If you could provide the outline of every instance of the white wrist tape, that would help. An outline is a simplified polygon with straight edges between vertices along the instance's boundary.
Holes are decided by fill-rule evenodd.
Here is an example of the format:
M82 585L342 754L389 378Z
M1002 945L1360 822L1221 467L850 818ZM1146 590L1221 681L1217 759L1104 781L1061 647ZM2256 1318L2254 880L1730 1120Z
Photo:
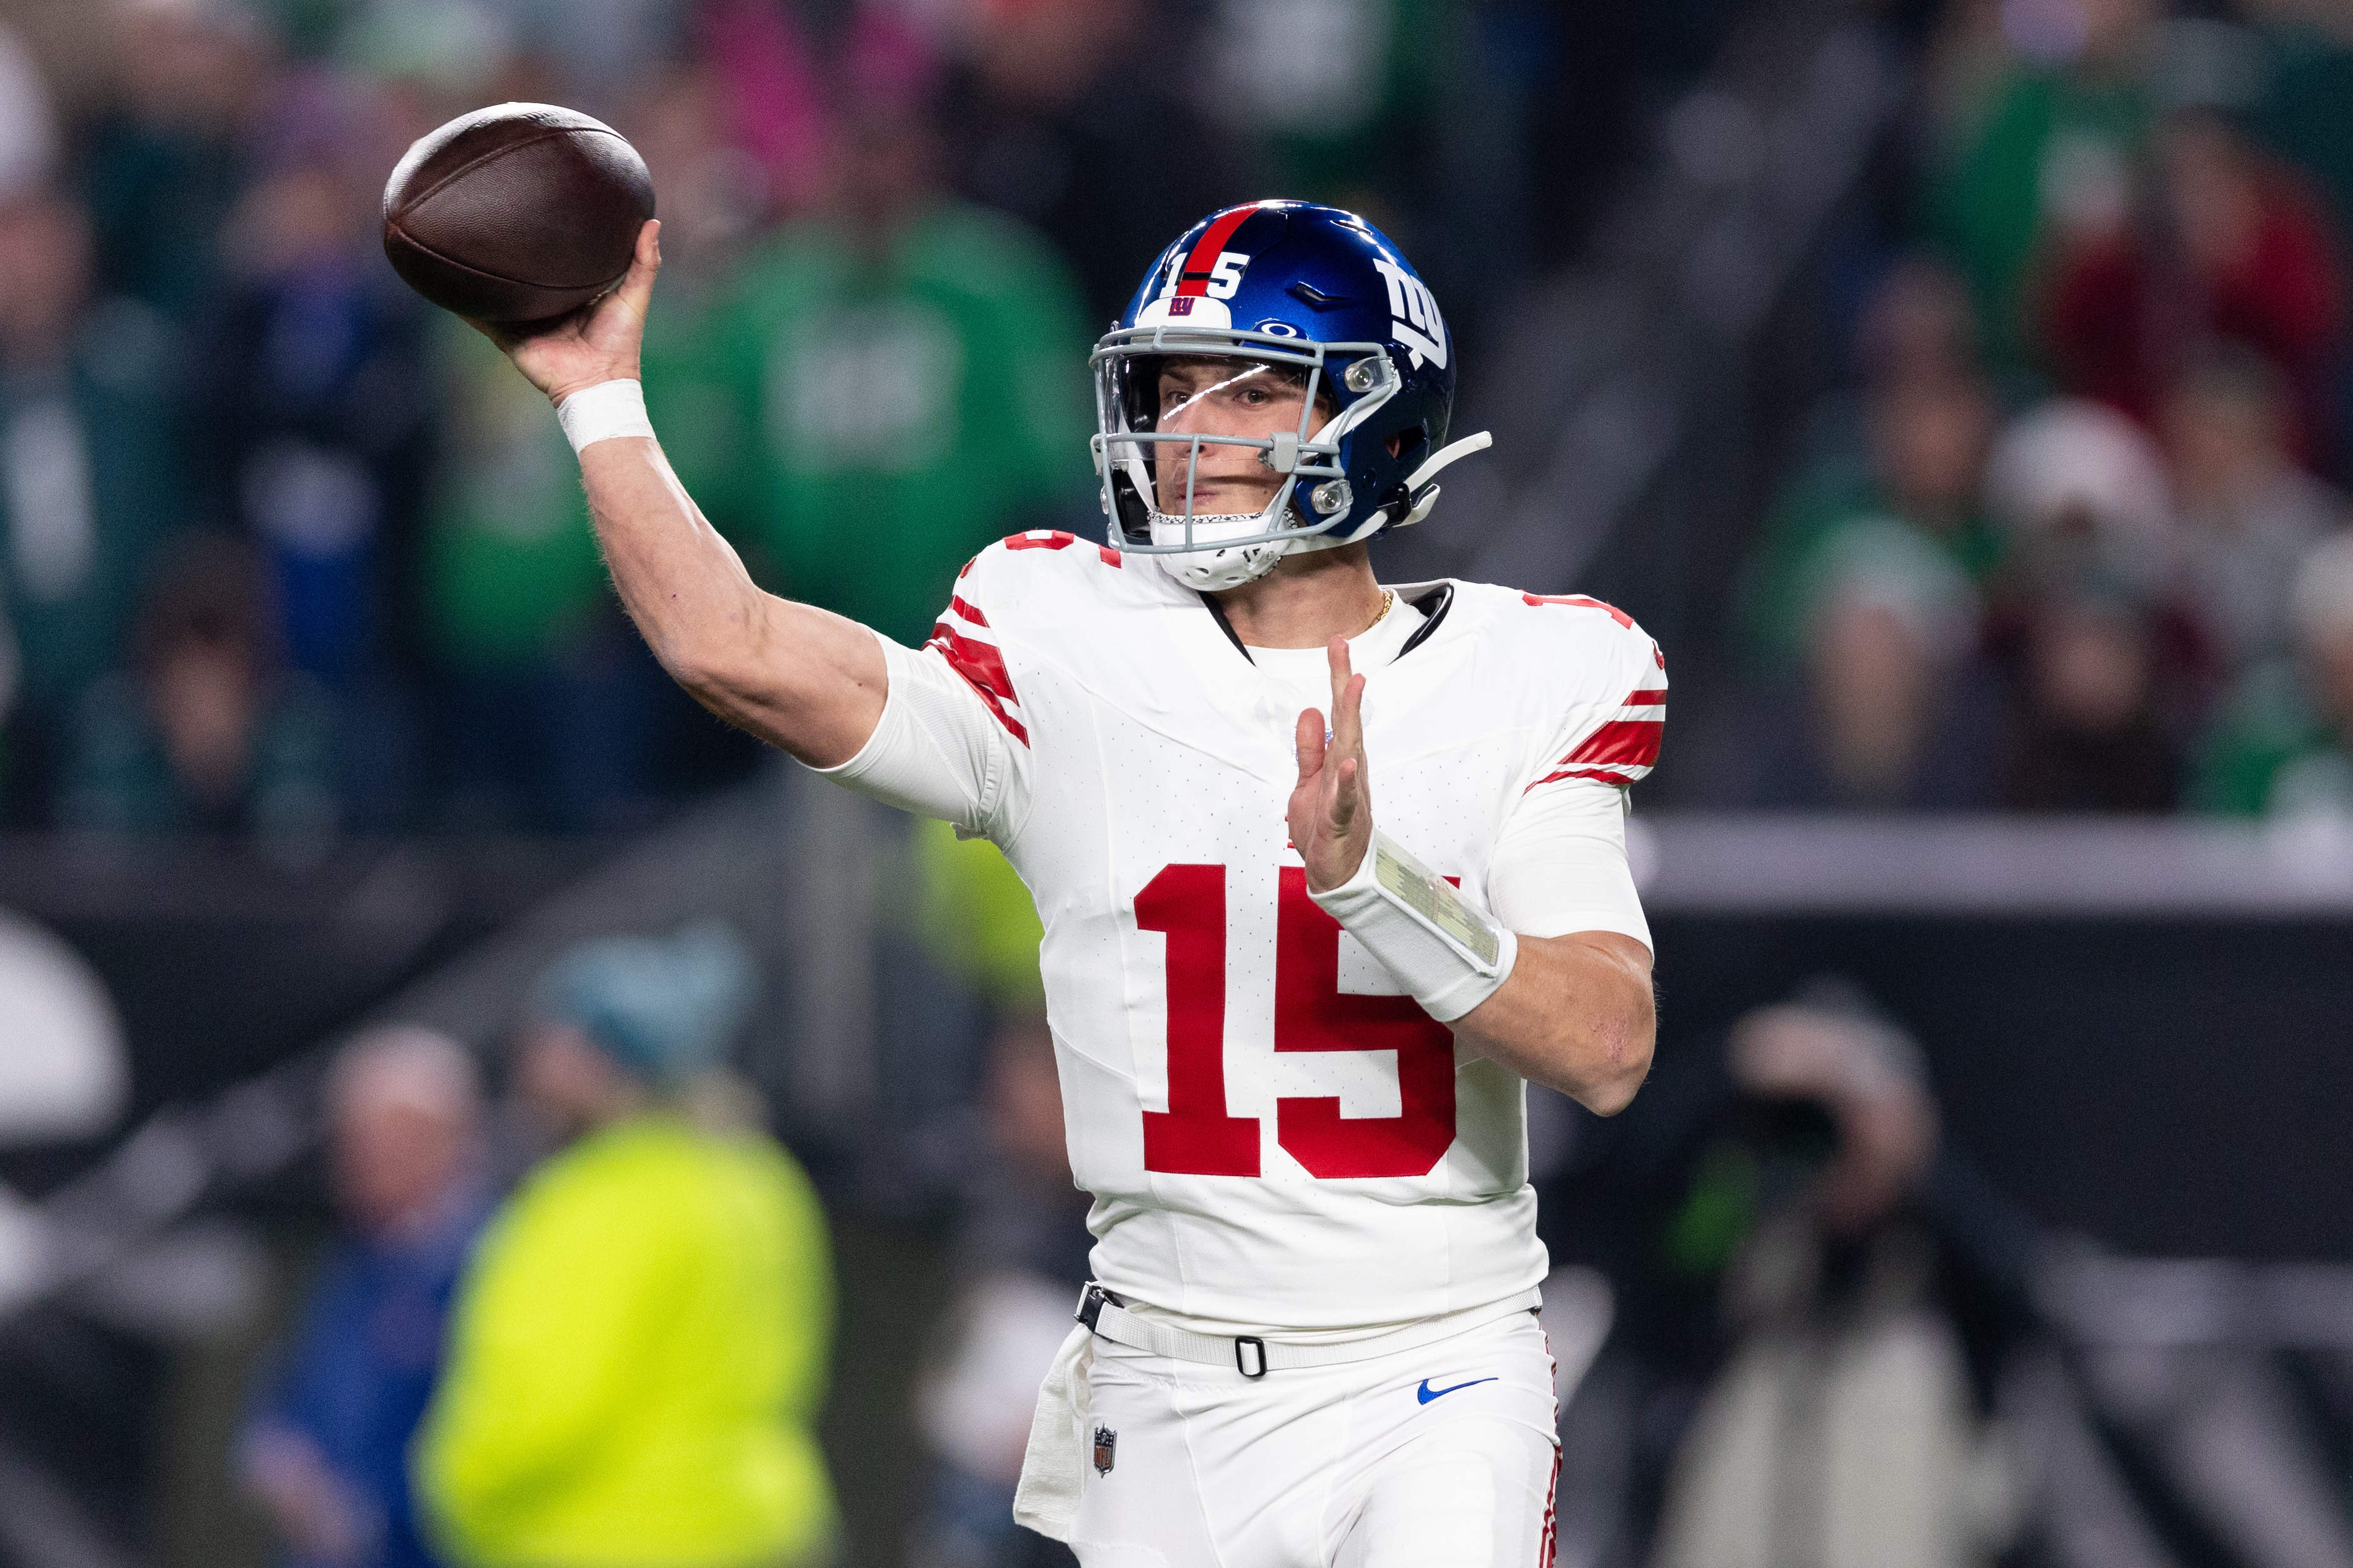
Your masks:
M1472 1011L1504 984L1516 959L1516 935L1464 900L1454 888L1376 830L1372 845L1355 875L1340 887L1310 897L1395 974L1433 1018L1448 1023Z
M596 384L568 395L557 406L558 419L575 454L595 442L620 437L651 437L655 434L646 414L640 381L633 379L620 379Z

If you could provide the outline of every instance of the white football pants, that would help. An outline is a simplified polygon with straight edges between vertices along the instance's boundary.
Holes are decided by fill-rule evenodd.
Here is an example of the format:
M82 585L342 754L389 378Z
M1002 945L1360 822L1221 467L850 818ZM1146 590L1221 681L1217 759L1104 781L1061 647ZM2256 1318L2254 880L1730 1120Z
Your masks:
M1534 1315L1516 1314L1433 1344L1335 1366L1275 1371L1252 1381L1235 1370L1177 1361L1097 1339L1093 1344L1085 1429L1092 1438L1071 1545L1083 1568L1547 1568L1553 1558L1556 1417L1552 1359Z

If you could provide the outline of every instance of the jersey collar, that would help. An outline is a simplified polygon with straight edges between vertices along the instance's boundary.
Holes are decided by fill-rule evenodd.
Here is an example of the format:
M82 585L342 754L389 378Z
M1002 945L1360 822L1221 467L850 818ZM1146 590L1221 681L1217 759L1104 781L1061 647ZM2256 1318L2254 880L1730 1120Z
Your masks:
M1396 663L1422 645L1435 633L1454 602L1455 584L1451 579L1395 586L1399 601L1419 612L1426 620L1404 644L1389 662ZM1232 626L1218 598L1208 593L1198 593L1198 596L1228 641L1248 662L1256 663Z

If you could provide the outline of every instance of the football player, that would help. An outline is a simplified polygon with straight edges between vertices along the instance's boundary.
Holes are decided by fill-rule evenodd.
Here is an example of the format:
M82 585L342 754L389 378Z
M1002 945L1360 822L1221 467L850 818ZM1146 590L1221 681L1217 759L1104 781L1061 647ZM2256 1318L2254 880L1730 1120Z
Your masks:
M665 668L706 706L849 787L995 840L1034 894L1073 1172L1092 1195L1095 1279L1041 1393L1017 1513L1092 1564L1240 1568L1521 1568L1550 1560L1556 1451L1552 1366L1533 1313L1546 1265L1526 1175L1524 1079L1552 1087L1606 1114L1624 1107L1646 1073L1654 1036L1649 938L1623 853L1625 795L1656 757L1667 679L1653 641L1609 605L1464 582L1378 584L1366 542L1429 513L1441 468L1486 440L1447 441L1456 348L1430 291L1387 238L1350 213L1277 200L1220 211L1176 241L1093 355L1105 542L1038 531L992 544L965 568L931 641L909 650L837 616L762 593L674 478L646 421L634 377L659 247L650 223L625 283L591 312L504 346L553 401L579 453L598 536L623 601Z

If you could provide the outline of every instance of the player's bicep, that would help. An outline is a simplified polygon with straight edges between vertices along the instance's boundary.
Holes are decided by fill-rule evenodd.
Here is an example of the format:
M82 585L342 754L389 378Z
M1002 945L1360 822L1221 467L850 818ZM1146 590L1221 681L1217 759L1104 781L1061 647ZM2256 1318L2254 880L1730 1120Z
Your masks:
M882 712L872 734L857 754L837 767L817 770L846 786L901 809L950 822L967 832L993 835L997 824L1016 820L1028 786L1028 745L1001 703L953 664L949 653L934 644L913 651L877 636L889 676Z
M1490 906L1505 926L1523 936L1549 938L1587 931L1614 931L1651 947L1651 937L1626 851L1626 793L1621 787L1592 779L1567 778L1547 782L1526 792L1507 820L1489 862L1486 879Z

